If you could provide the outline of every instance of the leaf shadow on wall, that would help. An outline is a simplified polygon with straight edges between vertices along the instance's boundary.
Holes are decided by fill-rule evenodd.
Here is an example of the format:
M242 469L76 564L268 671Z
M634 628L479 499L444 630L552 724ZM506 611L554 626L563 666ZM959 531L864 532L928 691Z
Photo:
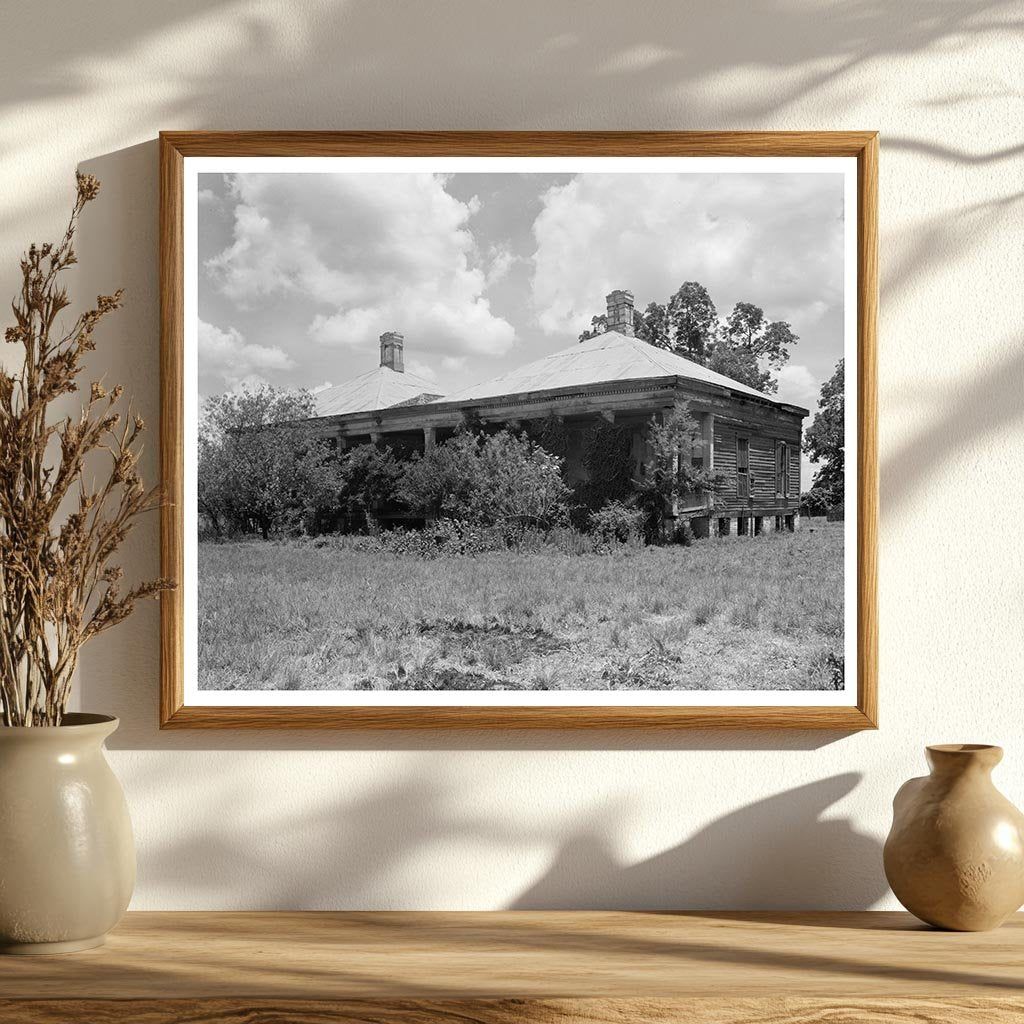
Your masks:
M296 807L288 819L268 810L255 787L245 794L232 788L217 795L226 827L215 831L179 821L169 843L151 835L140 853L140 887L158 901L163 893L188 892L191 906L267 910L462 907L467 880L454 867L470 848L492 878L529 878L531 864L544 865L528 888L494 899L508 909L605 909L662 910L685 906L718 911L820 908L870 909L885 892L880 844L843 817L827 817L829 808L849 795L860 782L860 773L842 774L786 790L733 811L657 855L632 863L613 850L607 836L623 835L631 812L621 796L575 818L580 825L567 837L558 821L523 814L514 807L489 804L486 814L475 811L451 780L414 761L397 782L356 797L319 801L316 809ZM136 781L152 789L151 800L174 780L155 778ZM678 830L687 832L686 793L678 793Z
M646 909L673 905L672 896L678 893L678 905L722 910L752 908L762 910L812 908L824 906L868 910L887 890L880 871L881 847L875 839L855 830L848 818L823 818L829 807L849 794L861 780L860 773L846 773L783 791L724 815L678 846L635 864L624 864L613 852L607 838L612 821L576 834L564 841L546 873L512 903L511 909L550 909L569 906L580 909Z
M180 45L195 35L195 52L176 53L178 77L167 82L152 101L168 127L182 126L181 117L219 120L224 128L256 127L240 122L258 96L263 122L291 128L380 128L396 114L401 127L436 122L446 83L458 90L465 121L475 127L493 122L493 91L516 103L519 127L564 126L567 112L580 113L579 97L611 127L624 117L627 127L637 127L635 93L660 96L678 121L678 97L687 96L688 116L710 128L703 115L711 102L728 123L748 124L822 89L827 83L875 58L898 59L956 39L990 36L1020 28L1012 0L909 0L897 7L868 0L833 6L824 17L776 0L724 0L715 4L680 4L670 0L626 7L614 0L598 0L585 8L528 0L513 6L467 0L451 0L443 6L362 0L328 0L300 12L284 5L207 0L181 0L173 5L141 5L132 0L105 0L102 9L70 14L63 0L41 0L31 5L13 5L4 18L10 65L3 91L11 105L50 98L66 102L110 83L95 73L95 64L112 64L141 46ZM737 69L759 69L761 88L731 91L727 103L716 102L700 85ZM51 59L36 59L43 27ZM424 74L435 68L441 74L425 89ZM129 78L124 86L136 95L141 83ZM793 68L803 72L793 81L782 77ZM323 107L303 100L329 98ZM1006 94L991 88L982 99ZM472 80L496 89L471 88ZM567 68L580 69L567 82Z
M626 6L616 0L598 0L585 6L527 0L515 5L453 0L443 5L398 3L393 0L330 0L312 5L194 0L162 5L113 0L87 8L71 8L62 0L42 0L5 9L5 62L0 68L2 102L11 109L33 105L36 124L67 123L72 137L96 139L100 153L156 128L367 130L422 128L609 129L809 127L805 115L792 122L792 109L829 89L840 106L820 127L846 127L841 110L855 105L864 89L864 68L874 61L899 66L911 57L1019 31L1015 4L1006 0L912 0L896 5L864 0L832 5L825 14L773 0L680 4L673 0ZM50 149L14 132L8 152L14 166L31 167L51 159ZM28 203L0 210L0 233L47 212ZM1011 91L997 80L983 95L950 96L950 104L1004 99ZM38 59L40 39L46 39L47 60Z
M947 391L935 389L923 396L932 409L932 414L923 426L896 445L881 467L881 499L883 510L898 511L948 463L956 450L966 448L1024 423L1024 336L1018 340L1008 339L1002 346L1007 354L989 369L968 380L959 381Z

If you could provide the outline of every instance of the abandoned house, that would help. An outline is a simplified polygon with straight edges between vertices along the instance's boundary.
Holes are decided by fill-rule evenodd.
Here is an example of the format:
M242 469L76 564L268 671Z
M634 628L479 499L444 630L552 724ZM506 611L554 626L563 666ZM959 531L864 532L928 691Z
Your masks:
M587 472L579 455L584 431L599 419L627 428L638 471L646 458L646 432L652 416L664 416L684 401L701 430L692 453L694 465L711 471L722 480L717 492L683 495L669 520L687 519L696 535L752 535L799 527L801 435L806 409L782 402L671 352L659 349L633 336L633 293L618 289L607 296L607 331L581 343L577 342L522 367L451 394L437 395L435 384L404 370L404 335L390 331L380 336L380 364L376 369L317 394L317 427L342 450L365 443L385 443L404 452L421 451L450 437L469 416L480 423L518 428L553 417L563 424L571 441L564 466L569 483L582 480Z

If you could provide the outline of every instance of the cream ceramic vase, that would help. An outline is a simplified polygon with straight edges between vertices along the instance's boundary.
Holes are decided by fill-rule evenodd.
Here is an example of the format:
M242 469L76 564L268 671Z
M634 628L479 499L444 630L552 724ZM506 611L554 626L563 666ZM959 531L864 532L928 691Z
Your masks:
M117 727L118 719L106 716L68 713L59 727L0 727L0 952L25 954L70 952L100 945L127 908L135 883L135 857L131 825L124 793L103 752L104 741Z
M926 747L931 775L907 781L895 796L892 828L884 849L885 874L896 897L912 914L935 927L963 931L980 931L997 927L1024 904L1024 815L994 787L990 773L1002 758L1003 750L997 746L952 744Z

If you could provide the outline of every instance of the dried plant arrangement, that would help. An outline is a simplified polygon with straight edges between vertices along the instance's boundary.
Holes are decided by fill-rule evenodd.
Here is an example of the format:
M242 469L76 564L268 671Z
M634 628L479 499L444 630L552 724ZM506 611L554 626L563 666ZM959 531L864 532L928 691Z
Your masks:
M66 232L58 244L32 245L21 260L22 288L12 303L15 324L5 330L6 343L24 348L21 371L0 370L0 696L4 726L57 726L66 710L79 651L86 642L131 614L137 602L174 585L162 578L121 589L122 568L112 561L138 517L159 505L158 489L146 490L137 468L145 422L129 408L117 412L124 388L93 380L79 414L54 418L54 404L79 390L83 359L95 346L94 333L101 320L122 305L122 290L97 297L95 308L84 311L67 330L59 319L71 303L59 276L78 261L73 246L81 210L98 195L100 184L94 176L77 173L77 197ZM84 479L96 458L107 468L103 481Z

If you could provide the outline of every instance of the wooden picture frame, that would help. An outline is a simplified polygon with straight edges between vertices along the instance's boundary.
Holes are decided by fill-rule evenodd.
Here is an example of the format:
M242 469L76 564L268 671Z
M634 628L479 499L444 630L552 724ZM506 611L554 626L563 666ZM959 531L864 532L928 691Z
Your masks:
M877 215L878 136L876 132L480 132L165 132L160 135L161 463L165 502L161 514L161 572L182 585L161 597L161 728L528 729L868 729L877 727L877 552L878 468L876 423ZM200 706L187 703L184 677L186 594L191 581L184 579L184 361L185 354L184 187L186 160L196 157L449 157L455 155L481 157L848 157L856 160L856 350L856 403L859 435L856 456L857 669L855 701L843 706L792 705L614 706ZM846 458L849 475L854 459Z

